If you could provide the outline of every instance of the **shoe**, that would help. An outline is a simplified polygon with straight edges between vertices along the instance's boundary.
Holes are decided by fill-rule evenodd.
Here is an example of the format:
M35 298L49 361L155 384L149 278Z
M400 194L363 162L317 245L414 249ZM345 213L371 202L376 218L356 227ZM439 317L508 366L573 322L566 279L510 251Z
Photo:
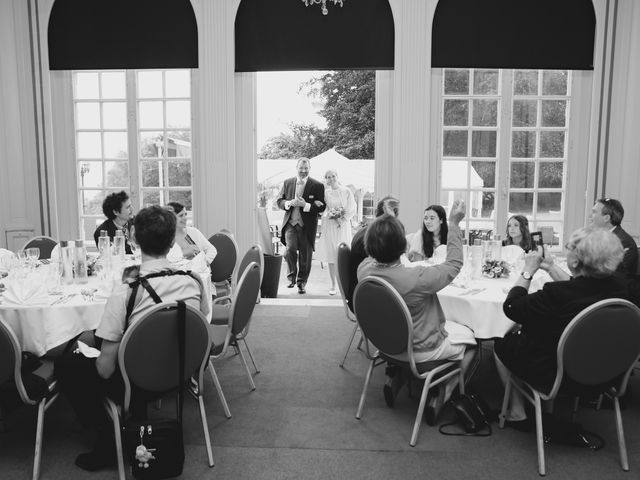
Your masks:
M387 376L386 382L383 388L383 392L385 400L386 405L390 408L394 408L395 400L403 386L405 382L402 377L400 372L397 372L393 375Z
M296 286L295 282L291 282L291 283L287 285L287 288L294 288Z
M306 292L305 288L303 284L299 284L298 287L298 293L301 294L305 294Z
M427 425L432 426L436 425L437 409L437 403L439 396L439 389L437 386L430 388L427 394L426 405L423 413L423 417Z
M115 451L106 452L99 450L91 450L93 451L78 455L74 463L80 468L86 471L93 472L113 467L117 465L117 459Z
M329 295L336 295L336 293L337 293L335 289L331 288L333 289L329 289Z

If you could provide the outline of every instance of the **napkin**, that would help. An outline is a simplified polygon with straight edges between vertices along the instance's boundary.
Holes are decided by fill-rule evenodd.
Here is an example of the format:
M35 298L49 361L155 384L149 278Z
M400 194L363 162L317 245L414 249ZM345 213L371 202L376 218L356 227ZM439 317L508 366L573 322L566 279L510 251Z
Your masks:
M79 340L77 341L78 349L77 347L77 352L82 354L83 355L87 358L96 358L100 355L101 351L97 349L89 346L83 342Z
M25 281L13 281L7 284L7 288L3 295L5 305L9 304L18 305L34 305L49 304L49 298L46 286L43 281Z
M15 254L9 250L0 248L0 272L8 272L11 268Z

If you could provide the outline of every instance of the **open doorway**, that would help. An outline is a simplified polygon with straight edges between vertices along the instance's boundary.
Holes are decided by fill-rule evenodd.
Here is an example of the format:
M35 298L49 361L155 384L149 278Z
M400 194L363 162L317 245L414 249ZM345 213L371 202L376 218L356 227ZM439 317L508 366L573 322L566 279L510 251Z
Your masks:
M285 179L295 176L297 159L304 157L311 159L310 177L325 183L325 173L330 170L335 172L341 185L351 191L355 206L347 224L352 235L372 218L374 201L375 87L375 70L343 70L336 71L258 72L257 77L257 207L264 209L272 238L274 252L284 254L285 250L279 239L285 212L277 206L277 200ZM325 214L319 221L315 252L305 296L298 295L297 289L287 289L287 265L283 260L278 297L305 298L330 298L331 282L327 263L332 259L331 246L324 245L330 237L322 238L323 222L327 228L330 221Z

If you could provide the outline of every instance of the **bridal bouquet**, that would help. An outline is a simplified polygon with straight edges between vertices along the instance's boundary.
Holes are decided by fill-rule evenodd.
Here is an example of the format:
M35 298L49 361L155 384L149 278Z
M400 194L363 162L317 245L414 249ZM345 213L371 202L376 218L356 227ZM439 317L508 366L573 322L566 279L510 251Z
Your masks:
M334 219L337 223L337 227L340 229L341 225L339 220L345 217L345 209L341 207L333 207L331 208L330 208L327 215L329 219Z
M508 264L501 260L486 260L482 267L482 274L487 277L492 278L508 277L510 273L510 269Z

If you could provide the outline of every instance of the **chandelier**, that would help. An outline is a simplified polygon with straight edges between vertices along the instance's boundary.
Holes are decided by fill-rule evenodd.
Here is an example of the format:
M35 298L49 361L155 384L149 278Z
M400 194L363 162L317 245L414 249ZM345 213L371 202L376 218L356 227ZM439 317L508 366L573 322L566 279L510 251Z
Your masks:
M328 14L328 10L326 5L328 0L302 0L305 4L307 6L317 4L321 4L321 7L323 15L327 15ZM341 8L343 5L343 0L330 0L328 1L333 1L334 5L335 5L339 4Z

